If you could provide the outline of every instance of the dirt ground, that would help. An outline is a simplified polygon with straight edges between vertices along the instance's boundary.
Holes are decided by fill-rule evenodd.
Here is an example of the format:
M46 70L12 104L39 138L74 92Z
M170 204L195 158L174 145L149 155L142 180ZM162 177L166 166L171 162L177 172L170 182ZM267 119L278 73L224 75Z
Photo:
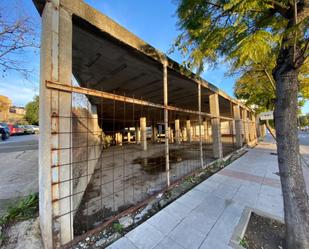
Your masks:
M256 214L252 213L243 241L245 243L242 245L249 249L284 249L285 229L285 225L275 220L263 217Z

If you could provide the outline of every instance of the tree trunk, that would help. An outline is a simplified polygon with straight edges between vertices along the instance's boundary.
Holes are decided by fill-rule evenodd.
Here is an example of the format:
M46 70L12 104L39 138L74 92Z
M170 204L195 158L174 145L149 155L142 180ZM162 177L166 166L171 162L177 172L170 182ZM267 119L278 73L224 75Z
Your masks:
M276 82L276 99L274 117L275 115L275 125L277 141L278 161L283 195L286 231L286 245L288 249L309 249L309 204L299 153L299 147L297 121L298 103L298 69L293 68L293 47L283 47L279 55L277 62L277 66L274 70L273 75Z

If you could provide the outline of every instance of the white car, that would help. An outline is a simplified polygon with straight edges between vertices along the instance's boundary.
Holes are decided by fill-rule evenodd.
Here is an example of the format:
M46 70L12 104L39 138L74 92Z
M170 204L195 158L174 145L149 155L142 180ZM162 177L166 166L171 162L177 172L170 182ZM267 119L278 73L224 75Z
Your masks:
M31 125L31 126L36 134L40 133L39 132L39 126L35 125Z

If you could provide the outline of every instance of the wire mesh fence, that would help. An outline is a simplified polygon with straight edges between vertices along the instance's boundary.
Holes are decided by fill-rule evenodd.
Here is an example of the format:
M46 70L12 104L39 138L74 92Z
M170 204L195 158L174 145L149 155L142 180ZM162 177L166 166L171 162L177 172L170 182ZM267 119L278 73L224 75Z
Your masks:
M141 104L140 100L122 93L106 98L91 94L65 91L66 97L70 96L70 101L65 108L69 111L64 114L52 117L52 126L55 122L58 128L52 130L52 134L58 136L52 153L56 153L61 162L52 165L53 177L53 208L54 232L55 238L61 237L60 228L66 225L70 227L71 241L76 236L82 235L107 222L111 221L117 215L137 205L187 175L215 160L213 153L213 138L212 123L209 117L200 118L199 114L169 110L167 127L164 122L164 108L158 106ZM235 124L233 120L221 118L220 127L223 156L230 154L237 149L235 138ZM53 99L57 96L57 101L52 100L52 110L54 105L61 106L62 90L52 90ZM247 126L250 131L250 139L254 138L254 127L253 122L248 122ZM168 166L166 158L166 135L168 140ZM122 99L115 97L122 95Z

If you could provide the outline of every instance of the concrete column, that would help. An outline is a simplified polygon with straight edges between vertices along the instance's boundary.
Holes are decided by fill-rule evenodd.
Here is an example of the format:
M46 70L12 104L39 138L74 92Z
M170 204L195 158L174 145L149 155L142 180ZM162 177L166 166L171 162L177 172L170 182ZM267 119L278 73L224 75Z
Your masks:
M201 133L202 129L201 125L202 126L201 108L201 86L202 85L198 84L198 101L199 117L199 125L198 123L199 131L199 139L200 155L200 159L201 167L204 167L203 158L202 140L202 135Z
M127 142L130 143L131 141L131 135L130 130L128 130L127 137Z
M48 249L59 246L68 242L73 239L72 228L73 223L70 223L73 215L70 211L70 204L71 198L69 195L72 189L72 181L60 182L70 178L71 172L71 167L51 167L54 166L70 163L71 150L56 150L60 148L68 148L71 141L70 129L71 125L71 93L59 92L48 89L45 84L47 80L59 82L62 84L71 85L72 67L72 16L59 5L59 1L53 0L46 2L42 14L41 56L40 65L40 113L39 117L41 130L39 140L39 196L40 224L44 247ZM53 224L59 228L57 238L53 237ZM53 221L52 217L60 215L59 219ZM61 106L57 105L61 102ZM60 138L60 133L63 133Z
M186 121L186 134L187 140L188 142L192 142L192 134L191 123L189 119L187 120Z
M219 104L219 100L218 93L217 95L216 93L209 96L210 110L211 115L217 116L211 119L212 130L213 144L213 154L214 158L222 158L223 156L222 144L221 139L221 130L220 119L218 116L220 115Z
M169 169L169 137L168 118L168 109L166 108L168 105L168 95L167 68L167 60L165 60L163 64L163 86L164 104L165 108L164 109L164 117L165 135L165 155L166 163L167 181L167 186L171 185L170 184Z
M153 124L152 127L152 142L156 143L157 141L158 130L156 124Z
M195 141L197 134L197 132L196 125L194 125L191 127L192 131L192 140Z
M257 139L257 125L256 118L254 114L252 114L252 118L254 129L253 128L253 133L254 139Z
M245 109L243 109L242 112L243 125L244 137L245 143L249 143L249 127L247 117L248 117L247 112L247 110Z
M136 144L140 144L141 142L141 134L140 129L138 125L136 125L135 130L135 138Z
M180 144L180 131L181 133L180 128L180 124L179 119L176 119L175 122L175 140L176 144Z
M147 149L147 141L146 126L146 117L141 117L140 120L140 124L141 140L142 150L146 151Z
M169 141L170 143L174 143L174 133L172 128L171 127L167 128L170 130L168 130L169 134Z
M208 133L208 123L205 119L203 122L204 135L204 139L207 140L209 136Z
M239 149L240 148L243 146L242 131L242 122L240 118L240 106L238 105L234 105L233 108L234 117L236 137L236 145Z

